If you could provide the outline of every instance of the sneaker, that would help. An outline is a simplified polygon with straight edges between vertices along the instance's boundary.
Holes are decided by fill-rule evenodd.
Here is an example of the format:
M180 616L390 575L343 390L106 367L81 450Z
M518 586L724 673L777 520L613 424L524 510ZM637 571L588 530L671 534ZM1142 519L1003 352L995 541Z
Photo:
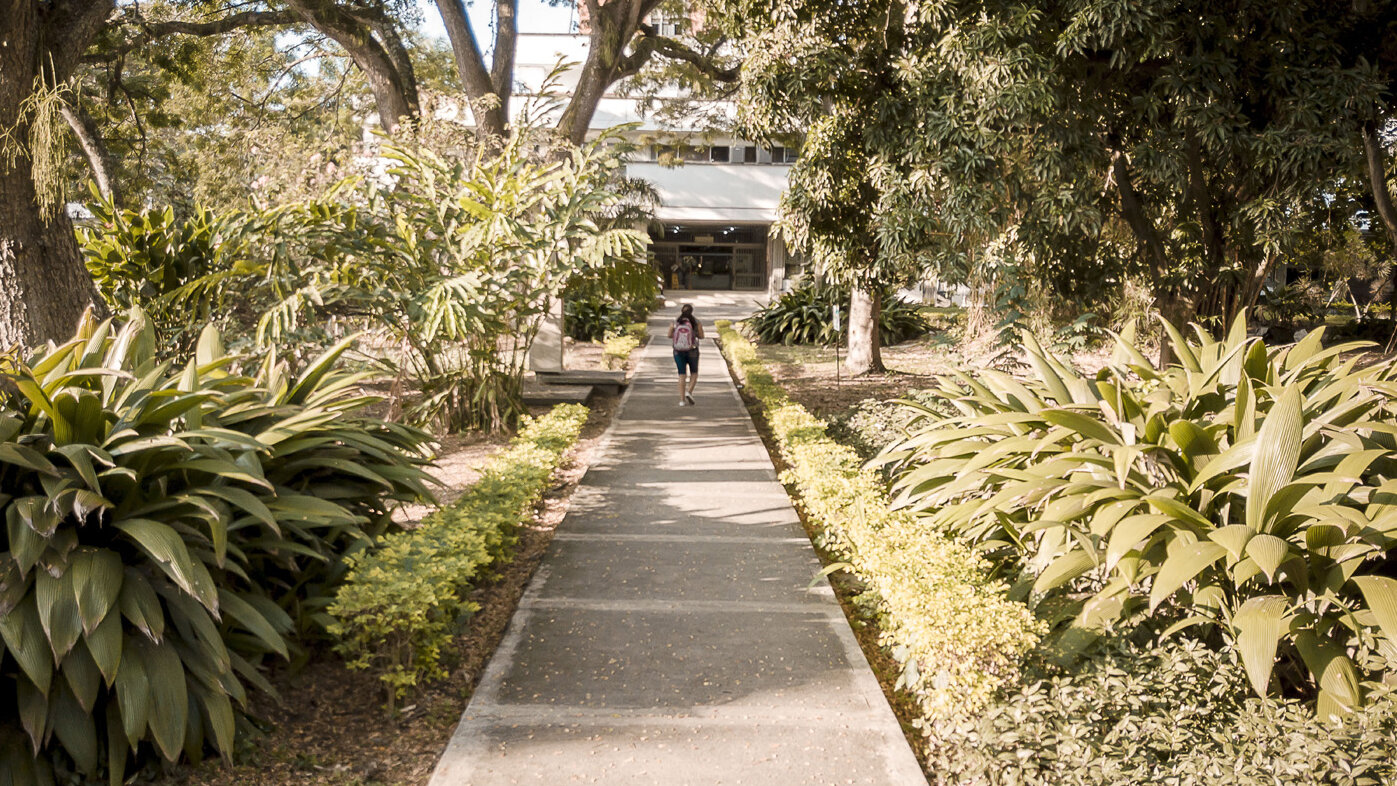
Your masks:
M688 405L686 401L682 399L678 402L678 406L683 407Z
M696 404L692 396L688 394L685 394L685 400L689 406L695 406Z

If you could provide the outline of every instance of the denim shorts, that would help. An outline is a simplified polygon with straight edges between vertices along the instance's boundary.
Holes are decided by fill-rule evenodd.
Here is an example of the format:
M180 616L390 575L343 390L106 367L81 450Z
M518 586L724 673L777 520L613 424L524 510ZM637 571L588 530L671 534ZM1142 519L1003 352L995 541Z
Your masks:
M685 375L686 366L690 373L696 375L698 371L699 353L699 349L695 348L687 351L674 350L673 355L679 376Z

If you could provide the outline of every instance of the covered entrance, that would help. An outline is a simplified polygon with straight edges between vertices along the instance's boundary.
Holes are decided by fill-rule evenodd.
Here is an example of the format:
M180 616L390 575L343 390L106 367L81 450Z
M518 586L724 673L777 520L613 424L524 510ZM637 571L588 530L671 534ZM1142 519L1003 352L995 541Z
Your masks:
M706 290L764 290L767 285L767 225L728 225L664 224L660 230L651 232L652 242L649 253L651 262L662 274L666 288Z

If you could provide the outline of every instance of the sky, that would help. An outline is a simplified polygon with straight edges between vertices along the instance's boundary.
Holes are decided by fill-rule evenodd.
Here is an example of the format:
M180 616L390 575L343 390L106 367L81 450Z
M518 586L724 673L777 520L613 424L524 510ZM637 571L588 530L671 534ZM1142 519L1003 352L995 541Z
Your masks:
M572 32L573 18L575 14L574 6L553 7L540 0L518 0L519 32L532 33L563 33ZM493 39L492 21L494 4L488 0L468 0L468 13L482 48L488 50ZM427 35L444 39L446 35L439 13L433 0L417 0L425 21L420 29Z

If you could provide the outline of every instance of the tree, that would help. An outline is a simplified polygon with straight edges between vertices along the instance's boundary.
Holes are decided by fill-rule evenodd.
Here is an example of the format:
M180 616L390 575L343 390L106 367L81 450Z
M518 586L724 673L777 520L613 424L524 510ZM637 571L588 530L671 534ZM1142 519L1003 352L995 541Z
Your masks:
M79 256L72 228L56 186L59 176L56 167L62 86L73 72L80 56L106 23L116 0L57 0L37 3L32 0L0 0L0 17L8 21L0 39L0 171L0 344L6 347L69 336L85 309L105 310Z
M114 25L127 27L132 34L106 41L105 59L118 82L122 60L132 49L169 35L215 36L250 27L287 25L299 18L337 41L366 73L384 128L395 129L403 116L414 116L419 111L415 75L389 7L383 3L343 6L324 0L288 0L285 8L262 6L197 21L183 19L145 20L138 5L119 8L114 0L3 0L0 7L7 25L0 54L0 258L0 344L28 343L67 336L84 309L106 310L82 265L73 237L71 222L63 211L58 166L63 141L57 125L65 122L75 133L101 188L109 197L120 197L112 156L80 100L70 101L68 83L91 46ZM209 9L203 1L180 6L191 14Z
M913 255L880 242L886 229L876 177L880 163L868 136L876 133L878 97L892 78L889 46L896 46L896 36L856 38L843 33L878 27L887 17L870 17L871 6L838 4L780 8L780 13L795 11L795 18L776 23L778 9L764 6L728 16L731 26L761 31L748 47L751 54L744 66L738 125L752 138L770 138L810 128L781 205L781 224L795 246L805 251L825 275L850 286L848 366L852 375L884 371L878 330L883 292L899 280Z
M579 72L576 86L558 118L556 131L576 146L586 139L596 108L609 86L638 74L656 57L690 66L715 81L736 82L739 72L731 57L722 55L720 46L709 46L701 50L678 37L663 35L647 19L663 6L664 0L580 0L589 42L588 55ZM514 87L514 68L517 45L517 0L495 0L495 31L489 67L462 0L436 0L454 53L459 75L480 133L492 137L503 137L510 122L510 102Z
M782 229L796 247L802 248L827 278L849 285L851 293L848 309L848 372L853 375L885 371L881 356L879 325L883 292L893 275L879 249L877 233L876 191L868 176L869 163L861 143L862 122L854 108L842 106L818 121L805 141L800 159L791 172L789 187L781 202Z
M1136 275L1147 281L1160 311L1176 320L1197 315L1224 320L1254 302L1271 272L1301 239L1301 215L1322 203L1318 197L1353 170L1360 124L1388 114L1387 67L1361 55L1354 29L1389 30L1396 12L1387 4L1277 3L1243 0L1222 4L1152 0L1104 10L1099 2L948 2L931 5L890 0L854 8L824 0L735 1L727 16L750 30L743 88L793 124L821 115L824 103L858 102L869 125L861 140L876 190L883 252L908 253L972 275L990 246L1014 258L1010 268L1053 286L1088 277L1109 282Z

